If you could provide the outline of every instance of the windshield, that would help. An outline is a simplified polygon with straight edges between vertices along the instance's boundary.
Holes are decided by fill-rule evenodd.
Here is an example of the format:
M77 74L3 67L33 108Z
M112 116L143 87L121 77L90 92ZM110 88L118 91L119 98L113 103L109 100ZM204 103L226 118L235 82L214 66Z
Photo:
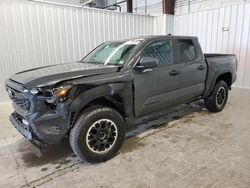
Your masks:
M92 63L108 65L123 65L126 61L134 48L137 45L142 41L140 40L129 40L131 41L121 42L108 42L104 43L98 47L89 54L84 58L81 61L81 62Z

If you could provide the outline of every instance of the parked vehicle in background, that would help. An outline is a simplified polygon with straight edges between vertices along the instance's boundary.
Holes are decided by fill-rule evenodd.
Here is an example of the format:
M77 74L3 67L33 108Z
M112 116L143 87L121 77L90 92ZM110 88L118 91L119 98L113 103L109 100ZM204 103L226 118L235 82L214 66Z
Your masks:
M6 87L13 104L14 111L10 117L11 123L30 141L37 146L39 143L58 144L64 137L69 136L70 143L73 150L80 158L92 162L101 162L112 158L120 148L124 140L126 131L132 128L132 123L135 119L149 115L163 109L169 108L184 103L204 98L206 108L212 112L220 112L226 104L229 90L236 79L237 60L235 55L215 54L203 54L197 38L182 36L151 36L118 41L106 42L96 48L80 61L43 67L20 72L10 77L6 82Z

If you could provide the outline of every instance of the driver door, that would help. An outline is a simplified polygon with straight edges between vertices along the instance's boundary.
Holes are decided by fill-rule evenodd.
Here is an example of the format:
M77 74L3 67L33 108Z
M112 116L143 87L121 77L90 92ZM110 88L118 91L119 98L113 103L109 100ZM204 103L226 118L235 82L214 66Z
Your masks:
M158 63L157 67L151 69L143 70L134 69L134 81L135 114L137 117L168 107L178 104L178 100L180 99L181 95L180 91L178 91L180 88L180 83L181 79L180 75L181 65L176 63L175 65L173 55L172 40L161 40L152 42L146 46L140 55L140 60L143 57L149 57L157 59ZM140 61L138 62L136 66L140 66Z

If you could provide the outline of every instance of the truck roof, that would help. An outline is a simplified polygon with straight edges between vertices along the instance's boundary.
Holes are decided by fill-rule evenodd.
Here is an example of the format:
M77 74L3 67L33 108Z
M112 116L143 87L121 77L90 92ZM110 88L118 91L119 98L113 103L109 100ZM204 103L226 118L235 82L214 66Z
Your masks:
M185 36L169 35L151 35L147 36L142 36L131 38L129 38L121 40L115 40L112 42L124 42L130 40L142 40L144 41L149 40L164 39L168 38L169 39L198 39L198 37L194 36Z

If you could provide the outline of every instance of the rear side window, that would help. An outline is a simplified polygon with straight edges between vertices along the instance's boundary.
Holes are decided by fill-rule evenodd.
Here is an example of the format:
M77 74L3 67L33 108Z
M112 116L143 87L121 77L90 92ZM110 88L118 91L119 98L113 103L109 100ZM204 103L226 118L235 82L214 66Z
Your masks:
M177 46L178 52L177 54L179 58L179 63L185 63L193 61L196 59L196 53L194 45L192 40L177 40Z
M157 59L160 66L161 65L169 65L173 64L173 60L172 45L172 41L168 41L170 40L166 41L157 41L150 44L142 51L141 56L142 57L152 57Z

